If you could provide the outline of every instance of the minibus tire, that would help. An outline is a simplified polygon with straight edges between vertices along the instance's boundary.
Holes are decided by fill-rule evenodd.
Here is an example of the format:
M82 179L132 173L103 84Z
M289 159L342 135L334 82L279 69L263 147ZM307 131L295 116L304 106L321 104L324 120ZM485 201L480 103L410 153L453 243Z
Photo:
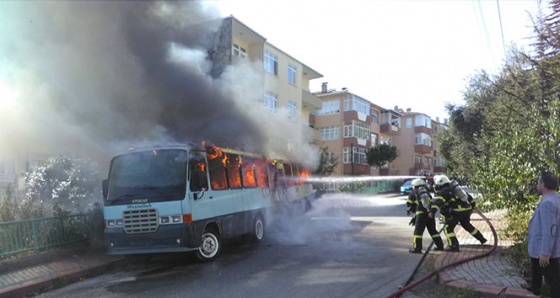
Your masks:
M247 243L255 243L261 241L265 236L265 223L263 218L260 214L255 216L253 220L251 231L250 233L243 235L243 240Z
M265 236L265 223L263 218L261 215L257 215L254 220L253 223L253 229L252 236L255 242L261 241Z
M196 255L199 260L203 262L208 262L212 261L217 258L220 254L221 250L221 240L219 234L215 228L210 227L205 229L202 235L202 239L201 244L199 248L196 252Z

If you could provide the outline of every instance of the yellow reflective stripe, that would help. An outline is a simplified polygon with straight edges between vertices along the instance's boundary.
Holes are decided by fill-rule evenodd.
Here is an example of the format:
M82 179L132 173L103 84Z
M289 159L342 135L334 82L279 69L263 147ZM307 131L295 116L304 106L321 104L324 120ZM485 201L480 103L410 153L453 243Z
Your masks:
M432 208L439 210L440 210L440 207L436 205L433 205Z
M452 237L456 237L455 233L446 233L446 235L448 238Z
M480 232L475 228L470 234L474 236L476 234Z
M419 215L425 213L422 211L416 211L416 215Z
M422 235L414 235L414 239L416 240L417 239L422 238Z
M433 238L441 238L441 235L439 234L435 234L430 236Z

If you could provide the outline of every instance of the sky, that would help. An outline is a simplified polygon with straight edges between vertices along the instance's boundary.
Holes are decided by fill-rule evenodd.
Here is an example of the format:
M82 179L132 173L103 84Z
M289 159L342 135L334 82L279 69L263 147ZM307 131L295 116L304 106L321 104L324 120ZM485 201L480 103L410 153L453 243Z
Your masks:
M495 74L503 64L509 47L513 43L520 47L527 47L533 33L530 15L536 16L539 3L535 0L442 0L438 1L418 0L347 0L343 1L303 0L226 0L221 1L207 1L209 5L216 6L223 17L232 15L264 37L272 44L323 75L323 77L312 81L310 87L311 91L320 91L322 82L327 82L330 89L340 90L346 88L353 93L385 108L408 108L441 120L449 117L444 107L446 103L463 104L462 95L470 77L481 70Z

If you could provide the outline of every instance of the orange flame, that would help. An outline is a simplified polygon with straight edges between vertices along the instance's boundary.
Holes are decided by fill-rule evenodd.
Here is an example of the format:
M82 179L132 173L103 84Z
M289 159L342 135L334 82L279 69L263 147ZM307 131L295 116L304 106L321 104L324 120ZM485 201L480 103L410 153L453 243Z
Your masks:
M255 163L255 168L257 180L257 183L258 187L263 188L268 188L269 186L269 180L267 166L268 162L263 160L257 160Z
M224 158L222 161L224 164L226 166L229 180L229 184L230 188L242 188L241 179L240 167L241 163L241 157L237 155L231 155L231 156L233 160L229 160L226 153Z
M243 179L243 183L245 187L256 187L255 165L255 164L256 163L245 160L245 162L242 166Z
M211 180L211 185L213 189L226 189L228 186L226 178L225 167L224 161L227 160L224 153L219 147L213 146L207 146L207 156L210 168ZM220 159L223 155L224 159Z

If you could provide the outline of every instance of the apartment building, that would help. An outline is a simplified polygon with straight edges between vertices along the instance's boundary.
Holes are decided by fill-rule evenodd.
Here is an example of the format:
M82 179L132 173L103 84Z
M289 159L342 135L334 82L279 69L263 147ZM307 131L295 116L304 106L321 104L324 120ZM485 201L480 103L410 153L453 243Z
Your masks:
M332 158L337 160L338 164L333 174L337 176L374 175L385 174L390 174L390 168L378 169L367 164L367 153L370 148L379 144L392 144L394 136L399 133L398 125L399 119L399 113L382 108L357 95L350 92L344 87L341 91L329 90L327 83L323 83L321 92L314 93L322 100L321 109L313 112L310 119L313 126L320 132L321 140L317 143L319 147L327 147Z
M409 109L405 111L396 106L392 109L386 109L350 92L345 87L341 91L329 90L327 83L323 83L321 91L315 93L322 101L321 109L312 113L310 122L321 133L321 139L317 144L321 147L327 147L332 157L338 161L338 165L333 175L344 176L367 175L430 175L448 172L444 159L437 154L437 143L434 139L434 135L437 131L445 128L445 123L439 123L439 119L433 120L426 114L413 112ZM367 163L367 153L370 148L382 144L387 144L397 148L397 158L387 166L382 168L370 167Z
M433 170L434 174L447 174L447 165L445 160L439 152L439 143L435 137L433 143L434 156L433 161ZM443 124L437 116L436 119L432 121L432 126L434 137L439 132L447 128L447 119L444 119Z
M444 128L445 124L439 123L439 119L434 120L429 116L423 113L414 112L409 109L405 111L395 106L395 110L399 111L402 115L402 125L399 134L394 137L395 144L398 144L399 151L398 158L391 163L391 167L396 172L402 175L434 175L448 172L445 163L442 157L437 154L437 149L438 145L434 137L435 133L439 130Z
M300 129L291 132L292 138L286 145L292 150L300 143L313 143L318 141L319 136L318 132L309 126L309 115L313 111L321 108L322 101L310 92L309 87L311 80L323 77L320 73L270 43L262 36L232 16L223 20L221 35L217 39L219 43L215 48L222 53L213 56L223 57L224 63L215 63L218 72L230 63L237 64L249 61L262 66L259 71L262 78L262 86L254 86L261 89L262 102L270 114L277 114L280 110L287 111L288 117L297 122ZM275 118L271 115L271 122Z

